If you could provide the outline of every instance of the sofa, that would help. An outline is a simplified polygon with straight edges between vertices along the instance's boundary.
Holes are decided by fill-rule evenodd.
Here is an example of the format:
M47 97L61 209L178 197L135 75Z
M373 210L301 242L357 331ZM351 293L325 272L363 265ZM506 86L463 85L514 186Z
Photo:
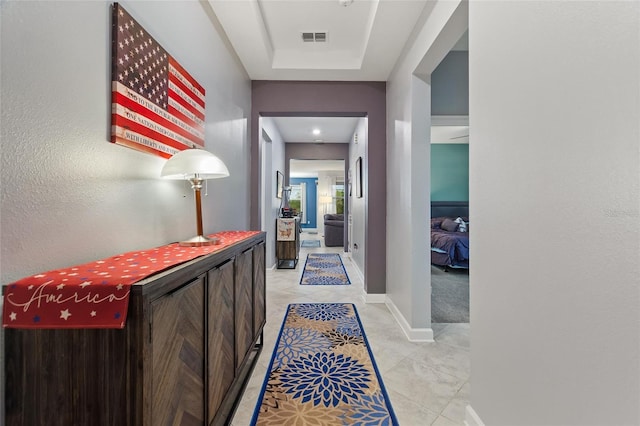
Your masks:
M344 245L344 214L324 214L324 242L326 247L335 247Z

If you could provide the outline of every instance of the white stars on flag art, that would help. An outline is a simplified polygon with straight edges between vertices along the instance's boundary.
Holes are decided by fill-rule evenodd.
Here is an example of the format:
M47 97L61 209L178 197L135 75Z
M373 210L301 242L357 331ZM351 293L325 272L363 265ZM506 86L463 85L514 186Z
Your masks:
M60 311L60 318L64 319L66 321L72 315L69 311L69 309L65 309L65 310Z
M11 312L9 316L11 321L15 321L17 318L17 314L15 312Z
M97 314L95 310L93 312L92 310L90 314L91 316L92 317L96 317Z

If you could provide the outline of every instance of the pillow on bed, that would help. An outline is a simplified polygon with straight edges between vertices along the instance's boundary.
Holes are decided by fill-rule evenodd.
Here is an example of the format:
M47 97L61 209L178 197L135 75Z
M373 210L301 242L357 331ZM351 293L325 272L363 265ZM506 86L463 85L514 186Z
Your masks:
M437 217L439 218L431 218L431 228L434 229L440 229L442 223L445 218L441 217Z
M456 232L458 228L459 224L449 218L447 218L442 221L440 228L444 230L450 232Z

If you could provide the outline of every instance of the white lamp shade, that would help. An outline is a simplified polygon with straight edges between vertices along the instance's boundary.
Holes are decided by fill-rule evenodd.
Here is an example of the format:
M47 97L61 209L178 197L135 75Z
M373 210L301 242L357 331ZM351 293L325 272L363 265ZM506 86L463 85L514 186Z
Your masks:
M180 179L185 180L194 178L207 179L223 178L229 176L229 171L223 162L215 155L207 151L200 149L187 149L177 153L167 160L161 171L161 177L169 179Z

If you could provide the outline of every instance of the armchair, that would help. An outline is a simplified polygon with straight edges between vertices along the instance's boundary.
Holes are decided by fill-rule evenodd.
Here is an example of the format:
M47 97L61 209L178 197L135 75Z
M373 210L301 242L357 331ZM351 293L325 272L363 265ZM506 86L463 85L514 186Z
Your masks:
M324 214L324 241L326 247L335 247L344 245L344 214Z

